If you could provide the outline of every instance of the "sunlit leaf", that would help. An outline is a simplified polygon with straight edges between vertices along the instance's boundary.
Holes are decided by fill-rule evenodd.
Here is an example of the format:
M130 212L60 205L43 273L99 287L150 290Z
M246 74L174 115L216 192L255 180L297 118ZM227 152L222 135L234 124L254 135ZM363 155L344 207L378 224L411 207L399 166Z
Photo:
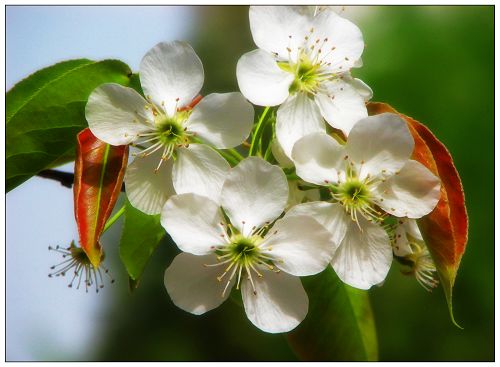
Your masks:
M97 139L88 128L77 135L77 154L75 162L74 195L74 209L80 240L80 244L94 267L98 267L101 260L102 249L99 243L99 238L103 231L105 224L113 209L121 189L124 174L128 158L128 146L111 146Z
M120 242L120 256L132 281L131 288L137 287L137 282L142 274L147 263L157 246L166 233L160 222L160 215L147 215L135 208L127 201L125 209L125 217L123 230Z
M428 215L418 220L419 227L437 268L447 301L449 310L453 323L458 326L454 319L452 305L452 292L460 262L466 246L468 234L468 220L463 189L460 177L454 165L452 157L447 149L433 134L428 128L419 122L407 116L399 114L406 121L415 141L415 147L412 158L422 163L441 179L441 197L435 209ZM399 113L388 105L381 103L370 103L368 107L371 115L386 112Z
M93 89L104 83L111 82L129 86L131 73L128 65L116 60L106 60L97 62L85 59L62 62L36 72L14 86L6 95L6 191L11 190L42 170L74 159L76 134L87 126L84 110L87 99Z
M289 343L299 358L305 361L373 361L378 359L377 339L373 316L367 291L352 288L341 281L330 266L319 275L302 278L303 283L309 296L309 311L305 320L294 330L288 334Z

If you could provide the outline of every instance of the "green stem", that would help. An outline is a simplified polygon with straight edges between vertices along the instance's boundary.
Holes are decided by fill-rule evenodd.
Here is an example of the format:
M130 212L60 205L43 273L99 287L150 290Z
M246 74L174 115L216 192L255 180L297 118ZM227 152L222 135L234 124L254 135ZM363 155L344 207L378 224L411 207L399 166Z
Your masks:
M271 152L271 147L272 143L270 143L267 148L264 155L263 159L267 161L268 161L269 156Z
M272 138L269 143L266 149L264 156L264 160L268 161L268 159L270 155L272 152L272 145L275 139L276 139L275 126L275 121L273 121L272 125Z
M238 151L232 148L226 150L235 158L239 161L242 161L244 158Z
M124 205L107 221L105 225L102 233L106 232L125 212L125 205Z
M269 106L264 109L264 110L257 124L253 136L252 134L252 138L251 145L249 151L249 156L251 156L255 154L257 138L259 135L262 129L265 118L270 108Z
M217 150L217 152L221 155L233 166L237 165L240 162L236 158L227 152L222 150Z

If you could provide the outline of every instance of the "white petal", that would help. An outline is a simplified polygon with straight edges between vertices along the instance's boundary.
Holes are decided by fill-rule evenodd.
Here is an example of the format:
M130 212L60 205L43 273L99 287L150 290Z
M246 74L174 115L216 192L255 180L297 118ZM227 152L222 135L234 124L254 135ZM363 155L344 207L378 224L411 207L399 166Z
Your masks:
M400 217L419 218L431 212L437 204L440 198L440 180L430 172L427 168L417 161L409 160L403 167L398 174L394 175L376 187L379 198L384 198L379 203L380 207L390 214Z
M274 264L280 269L290 274L298 276L306 276L316 274L322 271L327 267L331 260L336 247L332 240L331 235L328 230L311 216L305 215L294 215L290 216L286 215L283 219L278 220L264 239L261 249L267 255L275 259Z
M394 235L394 239L392 244L394 255L402 257L410 254L413 252L409 243L406 232L403 225L398 225L395 230Z
M309 302L308 298L299 278L287 274L283 272L277 273L265 271L262 278L254 277L253 281L255 285L255 294L251 283L246 279L242 280L241 291L245 311L250 321L256 326L262 330L271 333L278 333L287 332L295 328L304 319L307 314Z
M126 145L137 139L137 134L146 132L154 129L151 124L154 119L152 113L149 109L144 109L147 103L141 95L134 90L117 84L110 83L101 85L93 91L89 97L85 110L85 115L92 133L101 140L112 145Z
M337 250L332 261L332 265L337 274L342 281L351 286L362 289L367 289L383 281L387 275L393 258L392 249L387 233L383 230L381 226L369 222L362 217L358 216L359 221L362 231L358 227L355 222L351 222L343 241Z
M276 123L276 136L286 155L291 158L292 146L301 138L309 134L319 132L325 132L325 125L318 107L315 102L304 93L296 93L288 98L278 109Z
M302 45L305 36L308 35L312 18L312 13L306 7L300 6L251 6L249 11L250 27L255 44L260 48L271 53L277 53L281 59L288 59L288 47L295 53L291 56L295 61L297 47Z
M353 67L355 68L359 68L363 66L363 61L361 57L359 59L354 62Z
M384 172L388 175L393 174L401 169L405 164L409 158L414 148L414 141L405 121L395 114L386 113L365 118L356 123L350 133L346 146L347 153L351 161L358 165L364 161L360 177L360 179L364 179L369 173L372 177L377 176Z
M194 132L202 139L218 148L231 148L240 145L248 136L253 126L254 114L254 110L251 104L247 102L241 93L235 92L220 94L214 93L203 98L194 108L186 126L189 131Z
M419 241L423 241L423 238L419 228L415 219L406 219L406 218L402 220L403 224L402 225L406 233L413 237L415 239Z
M352 78L349 82L350 85L356 90L358 94L362 96L365 102L369 101L373 96L373 92L371 88L365 83L361 80L356 78Z
M173 163L171 159L164 162L156 174L155 171L161 159L161 151L144 157L138 156L135 159L127 168L124 180L126 187L126 193L131 205L147 214L159 214L163 206L169 197L175 194L174 188L172 184L172 165Z
M265 51L258 49L242 55L237 64L237 77L239 88L243 95L251 102L256 105L265 106L274 106L282 103L289 96L289 88L294 79L294 75L280 69L272 55Z
M344 238L348 227L350 224L350 219L342 206L343 205L317 201L319 202L313 202L300 204L293 207L287 212L286 217L300 215L298 216L308 215L312 217L326 228L330 233L334 247L337 248Z
M278 140L274 139L271 144L271 151L274 157L280 166L284 168L290 168L294 167L294 163L293 162L285 153Z
M226 242L222 236L224 231L221 225L224 221L219 205L207 197L189 193L188 194L176 195L172 196L166 203L162 210L161 217L161 223L177 245L182 251L191 253L197 255L203 255L208 254L214 251L213 247Z
M188 148L177 148L177 158L174 164L172 178L175 191L179 194L190 192L209 197L216 202L220 203L220 193L224 182L230 169L230 165L221 155L211 148L205 145L199 144L190 144Z
M329 124L333 127L341 130L348 136L354 124L363 118L368 116L364 98L353 86L339 79L337 79L331 82L324 83L323 87L327 90L327 94L323 93L319 93L315 96L315 100L319 107L322 115Z
M308 182L324 186L331 182L337 182L341 173L345 155L344 147L338 143L335 139L324 133L315 133L306 136L296 142L292 152L292 157L296 167L296 172L299 177Z
M189 104L196 96L200 90L203 84L204 76L202 63L190 45L185 42L177 41L159 43L149 51L143 58L140 65L140 78L142 87L145 95L149 98L158 106L163 106L166 112L169 116L173 116L177 107L182 107Z
M216 255L197 256L185 253L181 253L175 257L170 266L166 269L164 277L164 283L169 295L176 306L186 311L196 315L200 315L217 307L223 303L228 297L230 293L230 287L222 297L222 294L226 283L217 281L216 277L221 273L221 267L207 267L203 264L212 264L217 263Z
M323 55L322 59L326 63L331 63L328 69L334 72L348 71L351 67L357 66L357 60L361 57L364 47L364 43L362 34L359 28L353 23L346 19L339 16L336 12L331 9L326 8L315 16L313 22L314 33L311 35L311 39L327 40L322 47ZM329 52L333 47L335 47L333 51Z
M245 236L252 232L254 227L258 228L268 221L272 221L278 217L283 211L288 198L288 187L286 177L282 170L277 166L272 165L260 158L254 157L249 157L240 162L236 167L232 168L223 186L221 198L222 205L230 219L232 224L241 231Z

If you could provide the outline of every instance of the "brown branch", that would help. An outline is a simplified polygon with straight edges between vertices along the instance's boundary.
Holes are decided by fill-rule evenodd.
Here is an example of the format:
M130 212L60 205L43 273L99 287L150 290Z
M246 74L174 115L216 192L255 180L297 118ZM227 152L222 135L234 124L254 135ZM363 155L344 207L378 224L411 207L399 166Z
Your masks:
M64 172L55 170L47 169L49 170L44 170L40 171L37 175L39 177L50 179L57 181L63 186L71 189L73 185L74 179L74 174L72 173ZM125 188L124 184L122 184L121 192L125 192Z
M68 188L72 188L74 180L74 174L72 173L65 172L54 170L49 169L47 170L43 170L36 175L43 178L51 179L57 181L63 186Z

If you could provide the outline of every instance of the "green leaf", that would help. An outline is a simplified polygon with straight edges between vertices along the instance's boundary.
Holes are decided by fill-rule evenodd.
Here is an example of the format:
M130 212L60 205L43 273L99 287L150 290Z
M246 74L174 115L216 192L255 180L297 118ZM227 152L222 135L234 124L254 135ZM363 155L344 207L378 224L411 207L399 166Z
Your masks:
M378 354L376 333L374 321L367 291L353 288L343 283L330 266L317 276L302 278L304 286L309 296L309 311L307 317L295 330L288 334L289 343L300 359L308 361L372 361L377 360Z
M142 89L142 87L140 83L140 78L138 73L135 73L130 76L130 82L129 87L134 89L135 90L144 97L144 93Z
M61 164L73 159L77 133L87 127L84 111L88 96L95 88L104 83L111 82L129 86L131 71L127 65L117 60L92 61L84 59L62 62L36 72L14 86L6 95L6 190L9 191L39 172L56 164Z
M127 270L129 277L133 280L132 284L136 285L149 259L157 246L166 233L160 222L160 215L148 215L135 208L127 201L125 208L125 216L124 225L120 242L120 257Z

